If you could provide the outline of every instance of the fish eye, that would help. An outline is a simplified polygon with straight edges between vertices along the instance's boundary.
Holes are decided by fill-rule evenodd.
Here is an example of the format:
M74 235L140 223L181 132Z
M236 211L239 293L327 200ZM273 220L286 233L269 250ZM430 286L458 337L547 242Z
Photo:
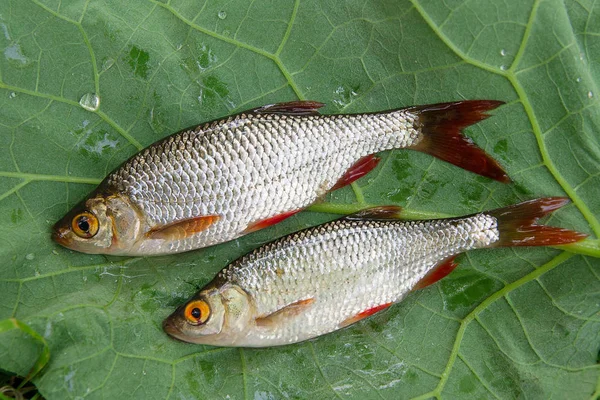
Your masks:
M190 323L194 325L200 325L206 323L210 316L210 306L203 300L196 300L191 302L186 306L185 310L185 314L186 320Z
M75 234L80 237L85 238L90 238L96 235L98 231L98 219L92 213L88 212L82 212L73 218L72 223L72 229Z

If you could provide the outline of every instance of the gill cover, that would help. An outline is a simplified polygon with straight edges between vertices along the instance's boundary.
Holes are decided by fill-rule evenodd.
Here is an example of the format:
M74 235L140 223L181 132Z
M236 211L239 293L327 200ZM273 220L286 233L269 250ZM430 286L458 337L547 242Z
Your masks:
M125 197L118 195L103 195L95 191L90 197L77 205L66 215L54 225L52 236L53 240L67 248L91 254L106 253L119 255L127 252L139 238L142 222L137 211Z
M243 337L253 319L252 312L247 294L237 286L227 284L220 288L212 287L199 293L164 320L163 328L166 333L173 337L186 342L202 344L228 346L239 337ZM203 308L209 312L208 316L202 315Z

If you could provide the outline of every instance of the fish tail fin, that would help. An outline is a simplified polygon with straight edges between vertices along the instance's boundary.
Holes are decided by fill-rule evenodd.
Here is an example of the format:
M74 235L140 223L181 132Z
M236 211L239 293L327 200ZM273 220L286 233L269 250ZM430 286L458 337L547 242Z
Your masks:
M489 100L469 100L412 107L407 110L416 114L423 134L423 139L416 145L410 148L426 153L477 174L505 183L510 182L508 175L498 163L468 138L462 135L462 129L485 119L490 116L486 112L494 109L505 103L501 101Z
M496 247L519 246L546 246L566 244L576 242L584 239L588 235L567 229L540 225L536 223L538 219L565 205L569 202L568 198L560 197L548 197L528 201L518 204L486 212L489 215L496 218L499 235L499 241L492 246Z

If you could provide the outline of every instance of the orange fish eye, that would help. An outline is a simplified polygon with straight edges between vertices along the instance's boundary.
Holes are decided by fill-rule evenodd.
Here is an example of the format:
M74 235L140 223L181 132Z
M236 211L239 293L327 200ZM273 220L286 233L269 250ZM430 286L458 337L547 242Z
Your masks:
M90 238L96 235L99 228L98 223L98 219L92 213L88 212L82 212L73 218L71 225L73 232L78 236L84 238Z
M200 325L205 323L209 319L210 315L210 306L203 300L194 300L187 305L185 309L185 317L188 322L195 325Z

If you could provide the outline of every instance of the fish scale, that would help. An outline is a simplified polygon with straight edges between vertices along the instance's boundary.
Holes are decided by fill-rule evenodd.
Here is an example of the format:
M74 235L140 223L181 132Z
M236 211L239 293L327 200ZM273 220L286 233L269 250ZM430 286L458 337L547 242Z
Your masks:
M272 345L284 344L303 340L338 329L340 322L372 307L401 300L432 267L450 255L476 248L488 247L500 238L496 219L482 213L466 219L429 222L384 221L356 221L340 220L297 234L293 234L272 244L259 249L240 259L219 274L219 278L239 287L252 298L258 316L268 316L286 305L316 296L316 300L307 312L274 330L252 332L246 339L249 343L265 341Z
M211 244L236 238L251 223L277 214L302 208L324 194L357 159L376 152L397 147L408 147L419 140L419 131L411 127L415 117L407 111L388 113L385 118L380 115L370 114L347 116L318 116L298 117L282 115L258 115L242 114L221 125L206 125L160 142L134 157L123 167L108 177L108 186L129 195L152 225L166 225L175 221L205 214L215 214L221 216L220 220L203 232L176 245L178 250L198 247L198 243ZM301 154L292 159L288 154Z

